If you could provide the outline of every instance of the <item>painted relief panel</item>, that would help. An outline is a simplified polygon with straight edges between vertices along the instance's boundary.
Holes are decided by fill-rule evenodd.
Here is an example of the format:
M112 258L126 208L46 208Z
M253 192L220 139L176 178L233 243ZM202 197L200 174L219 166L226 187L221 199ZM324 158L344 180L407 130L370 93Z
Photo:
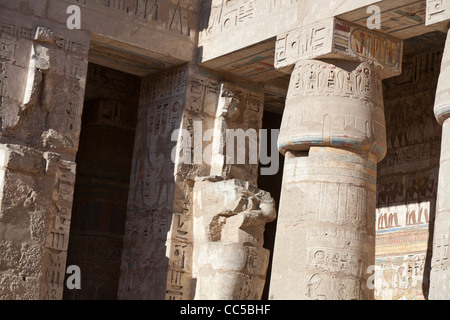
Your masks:
M383 72L384 78L400 74L403 48L403 44L402 40L382 34L354 24L337 19L332 18L320 21L311 25L295 29L280 35L277 38L276 45L275 68L282 68L294 64L299 60L321 58L340 56L346 56L350 58L357 58L360 60L373 62L383 67Z
M375 282L375 298L382 300L400 299L407 300L426 299L428 284L427 266L429 257L427 253L430 239L430 231L434 216L436 203L441 137L441 128L433 115L433 104L442 54L442 49L418 54L405 58L402 75L385 81L384 86L388 152L386 158L379 164L376 219L376 263L379 269Z

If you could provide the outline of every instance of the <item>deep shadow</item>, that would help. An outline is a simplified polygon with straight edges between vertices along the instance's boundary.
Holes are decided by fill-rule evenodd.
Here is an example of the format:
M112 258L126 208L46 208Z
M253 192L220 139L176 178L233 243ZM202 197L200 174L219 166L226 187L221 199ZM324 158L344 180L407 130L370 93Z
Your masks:
M82 120L79 148L76 159L77 167L69 242L67 264L79 266L81 270L81 290L70 290L65 286L64 300L112 300L117 298L128 196L137 114L140 85L140 78L97 65L89 64Z
M429 220L429 224L428 228L429 234L427 246L427 250L424 268L424 272L423 276L422 287L423 294L425 299L428 300L430 285L431 262L432 260L433 246L434 230L436 213L437 205L437 200L435 208L431 208L430 213Z
M278 213L281 191L283 170L284 164L284 156L278 152L279 160L279 169L276 175L259 175L258 184L259 189L268 191L275 200L277 211ZM275 240L275 236L277 223L277 218L274 221L267 224L266 225L264 236L264 248L270 250L269 262L265 285L262 297L262 300L268 300L271 275L272 263ZM268 141L276 144L276 141L272 141L273 137L271 135L271 129L279 129L281 125L282 115L265 111L263 117L263 124L262 128L268 130ZM260 165L261 168L270 167L270 164L266 165ZM270 153L270 146L269 151Z

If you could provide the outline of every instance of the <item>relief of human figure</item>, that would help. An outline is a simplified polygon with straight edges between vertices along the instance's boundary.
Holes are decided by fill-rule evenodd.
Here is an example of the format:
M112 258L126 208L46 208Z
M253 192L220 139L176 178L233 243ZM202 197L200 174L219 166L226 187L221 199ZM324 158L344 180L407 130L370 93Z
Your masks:
M147 113L148 112L144 111L140 118L141 120L137 127L140 128L136 137L136 141L141 144L137 150L134 157L135 161L133 171L133 175L132 179L134 187L133 199L132 204L136 207L141 207L144 205L145 193L146 172L153 169L153 167L150 156L150 149L148 145L148 132Z

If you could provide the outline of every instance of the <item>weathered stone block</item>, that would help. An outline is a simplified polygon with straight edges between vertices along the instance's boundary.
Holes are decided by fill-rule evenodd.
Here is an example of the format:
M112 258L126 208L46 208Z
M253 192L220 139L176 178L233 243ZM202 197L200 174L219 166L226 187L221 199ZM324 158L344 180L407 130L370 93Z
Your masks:
M383 79L398 75L401 73L403 51L403 41L386 35L375 30L370 30L354 24L334 18L331 18L303 27L292 30L277 37L276 46L275 67L281 69L293 65L299 60L318 59L336 58L353 59L361 62L366 61L382 68L381 73Z
M227 300L260 299L264 285L268 265L269 251L263 248L263 236L265 224L275 218L275 208L273 200L269 194L256 188L249 182L237 179L218 181L210 181L206 180L198 180L194 188L194 275L198 278L195 299L216 299Z

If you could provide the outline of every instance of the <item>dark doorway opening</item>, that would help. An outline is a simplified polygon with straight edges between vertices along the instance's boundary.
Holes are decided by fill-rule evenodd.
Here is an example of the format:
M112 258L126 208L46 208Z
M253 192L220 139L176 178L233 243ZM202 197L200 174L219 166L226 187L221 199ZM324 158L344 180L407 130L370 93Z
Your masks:
M64 299L103 300L116 299L120 273L120 268L131 171L140 86L140 78L129 74L89 63L79 148L77 156L77 173L74 196L67 265L77 265L81 270L81 290L70 290L65 288Z
M284 156L277 151L279 163L279 168L276 174L272 175L259 175L258 182L258 188L269 192L274 199L276 204L277 212L279 207L281 191L284 162ZM273 252L275 241L275 237L277 221L276 218L273 222L266 224L264 236L264 248L270 250L269 262L265 286L262 297L262 300L268 300L271 275ZM272 129L280 129L282 118L281 114L265 111L264 112L262 129L266 129L268 132L268 143L276 143L276 138L272 134ZM260 164L260 168L268 167L272 164L264 165ZM268 145L269 154L271 149ZM270 153L269 157L274 158Z

